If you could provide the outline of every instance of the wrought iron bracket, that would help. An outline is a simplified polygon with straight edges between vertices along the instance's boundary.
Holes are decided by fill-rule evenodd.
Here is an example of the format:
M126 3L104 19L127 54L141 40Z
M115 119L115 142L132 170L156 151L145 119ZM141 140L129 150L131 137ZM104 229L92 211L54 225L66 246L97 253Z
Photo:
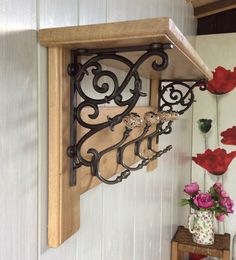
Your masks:
M194 95L194 88L198 87L201 91L203 91L207 89L207 84L206 80L199 80L195 82L193 81L183 81L185 82L178 80L172 81L166 80L162 80L161 82L160 80L159 93L159 110L162 111L175 111L179 113L180 114L182 114L190 108L194 101L195 103L196 101Z
M165 50L173 48L172 44L166 44L154 43L150 45L101 49L79 49L71 51L71 62L68 66L68 73L71 78L71 144L68 148L67 153L71 160L70 186L76 185L76 169L83 166L91 168L91 174L103 182L109 184L114 184L120 182L129 176L132 172L140 169L170 150L173 146L168 146L164 149L156 152L152 147L152 140L162 134L170 133L172 129L171 125L176 116L173 112L180 114L184 113L194 102L194 97L193 88L198 87L203 91L205 87L203 80L191 84L186 82L178 81L160 81L159 92L159 110L164 112L155 113L154 117L156 121L153 124L152 119L143 118L131 112L137 103L139 99L147 95L142 90L142 80L138 71L142 64L152 57L156 57L151 66L154 71L161 71L166 69L169 62L169 57ZM124 130L123 135L118 142L99 152L95 147L89 148L86 152L86 157L82 152L84 143L98 133L107 128L114 131L116 125L123 123L124 123ZM124 169L116 179L112 180L105 179L100 173L99 164L104 155L115 150L117 157L116 163L123 166ZM109 117L104 122L97 121L101 113L101 106L112 103L124 109L113 117ZM127 73L123 80L119 80L117 75L111 70L105 69L106 60L112 60L123 64L126 69ZM135 166L130 166L125 162L124 153L125 149L131 145L135 145L134 154L139 157L141 161ZM121 54L127 52L142 52L136 61L132 61ZM134 127L143 127L142 133L134 139L127 141ZM153 154L148 157L141 154L140 145L145 140L147 140L147 149ZM87 87L83 83L89 76L91 81L92 88L96 95L92 96L88 94ZM77 126L79 125L88 131L77 141ZM88 107L91 111L85 120L84 111ZM130 95L128 98L124 95L124 89L129 89ZM150 126L156 123L156 130L150 133Z

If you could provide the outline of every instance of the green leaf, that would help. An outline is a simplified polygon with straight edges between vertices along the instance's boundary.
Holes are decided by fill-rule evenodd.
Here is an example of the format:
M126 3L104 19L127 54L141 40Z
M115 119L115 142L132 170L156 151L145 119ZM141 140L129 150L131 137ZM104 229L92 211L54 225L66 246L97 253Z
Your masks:
M193 209L198 210L200 209L193 203L192 202L191 206Z
M187 199L181 199L181 206L189 205L190 203L191 202Z

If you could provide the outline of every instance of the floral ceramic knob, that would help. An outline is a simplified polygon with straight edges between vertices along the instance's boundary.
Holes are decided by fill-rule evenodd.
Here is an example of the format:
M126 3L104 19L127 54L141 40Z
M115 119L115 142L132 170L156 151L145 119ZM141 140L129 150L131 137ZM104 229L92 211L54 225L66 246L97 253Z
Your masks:
M158 112L157 114L159 117L161 122L169 121L173 121L178 119L179 115L177 112L171 112L173 111L168 112L160 111L162 112Z
M146 124L150 126L155 124L159 123L160 119L158 115L155 113L151 111L150 112L146 112L144 115L144 120L146 123Z
M141 126L142 124L142 118L136 113L132 112L130 113L126 116L124 117L123 121L126 127L131 128L129 129L133 129Z

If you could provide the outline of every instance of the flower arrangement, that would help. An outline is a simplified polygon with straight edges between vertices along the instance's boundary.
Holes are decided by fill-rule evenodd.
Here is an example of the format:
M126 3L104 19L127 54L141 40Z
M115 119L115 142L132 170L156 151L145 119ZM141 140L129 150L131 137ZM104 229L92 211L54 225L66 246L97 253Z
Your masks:
M224 216L234 212L233 211L234 202L226 192L223 187L222 183L218 182L217 182L211 187L210 187L209 191L204 193L200 191L199 186L197 182L195 182L185 185L184 190L184 192L190 196L190 198L188 199L182 199L182 206L186 205L190 205L191 208L195 210L201 210L199 211L207 210L211 211L214 213L215 217L218 221L224 221Z
M201 216L213 215L219 221L224 221L225 215L233 213L234 202L229 196L223 188L222 183L218 182L220 177L223 183L223 175L226 173L229 166L236 156L236 151L228 152L224 149L220 148L213 150L208 149L208 140L207 142L208 133L211 129L212 125L212 120L203 118L198 120L198 127L204 138L205 144L205 148L204 152L192 157L192 160L201 167L205 169L204 173L203 192L200 191L198 183L195 182L185 185L184 192L189 195L189 199L182 199L182 205L190 205L191 208L197 211L192 215L197 218L201 218ZM222 95L233 91L236 87L236 67L231 70L226 69L221 66L217 66L213 72L213 79L207 82L207 89L211 94L215 95L216 109L216 123L219 124L219 102ZM205 236L210 242L211 232L211 225L207 224L203 231L201 228L201 220L199 223L195 218L196 222L195 231L199 231L193 234L193 240L197 243L204 244L201 242L206 242L204 238ZM236 125L219 133L219 128L217 128L217 135L222 135L221 143L225 145L236 145ZM215 175L218 181L207 191L206 186L206 178L207 174L207 172L211 175ZM189 260L195 260L204 258L205 256L193 253L189 253ZM204 225L207 223L204 220ZM211 223L213 224L213 219Z

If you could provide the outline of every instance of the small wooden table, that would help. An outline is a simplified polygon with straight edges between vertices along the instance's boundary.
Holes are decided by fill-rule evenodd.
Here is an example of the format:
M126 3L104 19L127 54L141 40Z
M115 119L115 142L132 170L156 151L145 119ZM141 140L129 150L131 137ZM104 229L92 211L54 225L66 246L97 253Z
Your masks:
M172 249L171 260L182 260L183 258L183 253L185 252L189 252L204 255L218 257L223 259L224 260L230 260L230 234L226 233L224 235L216 234L215 237L215 241L213 245L201 245L197 244L192 241L192 235L187 228L183 227L184 226L179 226L172 240Z

